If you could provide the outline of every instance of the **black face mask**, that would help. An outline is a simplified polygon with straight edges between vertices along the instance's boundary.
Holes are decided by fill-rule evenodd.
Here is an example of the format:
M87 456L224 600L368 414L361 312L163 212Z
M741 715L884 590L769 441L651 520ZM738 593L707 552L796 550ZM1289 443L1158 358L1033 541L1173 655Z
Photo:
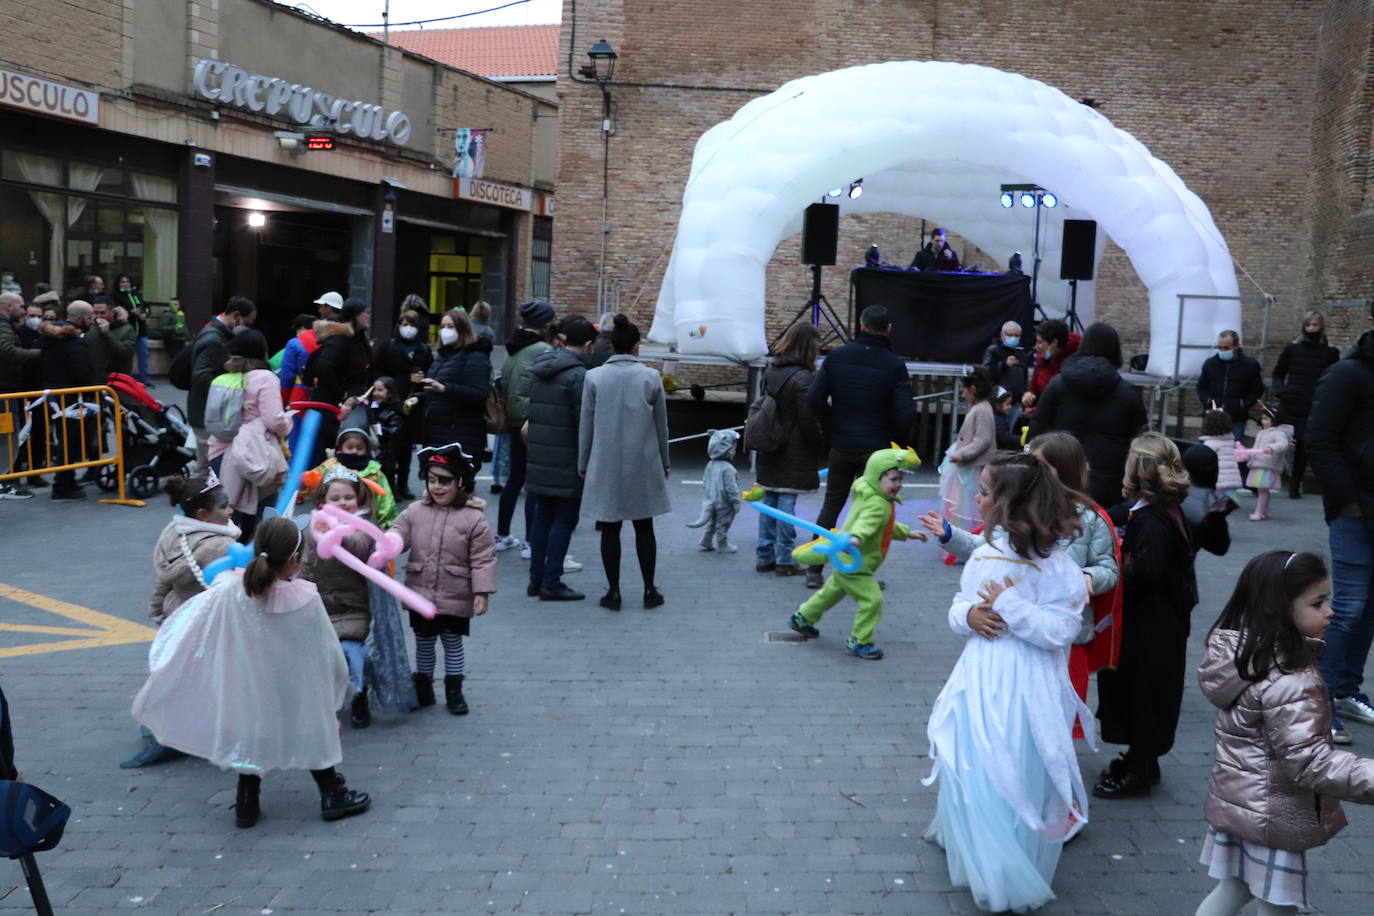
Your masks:
M336 453L335 457L339 463L344 467L354 471L360 471L364 469L371 460L369 456L365 454L345 453Z

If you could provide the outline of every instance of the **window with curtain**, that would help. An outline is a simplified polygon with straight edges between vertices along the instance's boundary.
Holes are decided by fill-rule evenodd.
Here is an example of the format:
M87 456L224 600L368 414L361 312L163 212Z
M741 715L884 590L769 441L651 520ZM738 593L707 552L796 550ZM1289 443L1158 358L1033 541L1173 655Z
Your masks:
M166 301L177 294L177 211L156 207L143 207L142 212L144 218L142 252L142 290L145 298L151 301ZM134 197L143 200L176 202L176 185L173 179L133 172L129 172Z

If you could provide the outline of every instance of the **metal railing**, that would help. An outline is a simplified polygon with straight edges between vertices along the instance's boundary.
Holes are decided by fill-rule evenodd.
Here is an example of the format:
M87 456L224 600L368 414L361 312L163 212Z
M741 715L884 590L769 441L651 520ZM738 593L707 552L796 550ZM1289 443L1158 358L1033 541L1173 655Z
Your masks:
M123 408L113 387L101 385L0 394L0 443L7 458L6 464L0 468L0 482L49 473L113 466L117 479L117 498L98 500L102 503L143 507L145 501L127 498L123 427ZM104 456L102 428L106 410L112 418L113 455Z

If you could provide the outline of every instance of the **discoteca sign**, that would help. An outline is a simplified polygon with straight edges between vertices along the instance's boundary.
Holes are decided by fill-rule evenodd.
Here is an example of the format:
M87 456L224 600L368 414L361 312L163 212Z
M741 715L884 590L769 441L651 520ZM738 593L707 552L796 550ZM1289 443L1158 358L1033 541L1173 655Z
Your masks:
M287 117L301 125L332 129L337 133L377 141L387 141L400 146L408 141L412 132L411 120L401 111L386 112L381 106L345 99L279 78L250 72L226 62L206 58L197 63L193 80L196 94L208 100L257 113Z

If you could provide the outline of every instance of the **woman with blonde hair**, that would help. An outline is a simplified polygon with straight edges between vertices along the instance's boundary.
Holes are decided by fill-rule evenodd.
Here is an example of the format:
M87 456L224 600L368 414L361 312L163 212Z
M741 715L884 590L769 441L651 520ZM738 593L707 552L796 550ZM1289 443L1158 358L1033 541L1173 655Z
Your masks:
M1123 629L1118 668L1098 673L1100 734L1105 742L1126 745L1128 749L1103 771L1092 793L1104 800L1147 795L1160 778L1159 758L1172 749L1182 701L1191 610L1198 601L1191 530L1179 506L1189 491L1189 479L1174 442L1152 431L1133 440L1126 461L1124 495L1132 504L1122 543Z
M779 341L774 358L763 379L763 388L776 402L776 417L782 441L770 450L746 440L744 447L758 450L756 483L765 490L761 502L793 515L798 494L816 492L820 486L818 470L824 459L824 435L819 421L807 405L807 393L812 383L820 342L820 331L809 323L796 322L786 330ZM795 543L795 527L766 515L760 515L756 548L756 571L784 576L803 574L806 570L796 564L791 554Z

